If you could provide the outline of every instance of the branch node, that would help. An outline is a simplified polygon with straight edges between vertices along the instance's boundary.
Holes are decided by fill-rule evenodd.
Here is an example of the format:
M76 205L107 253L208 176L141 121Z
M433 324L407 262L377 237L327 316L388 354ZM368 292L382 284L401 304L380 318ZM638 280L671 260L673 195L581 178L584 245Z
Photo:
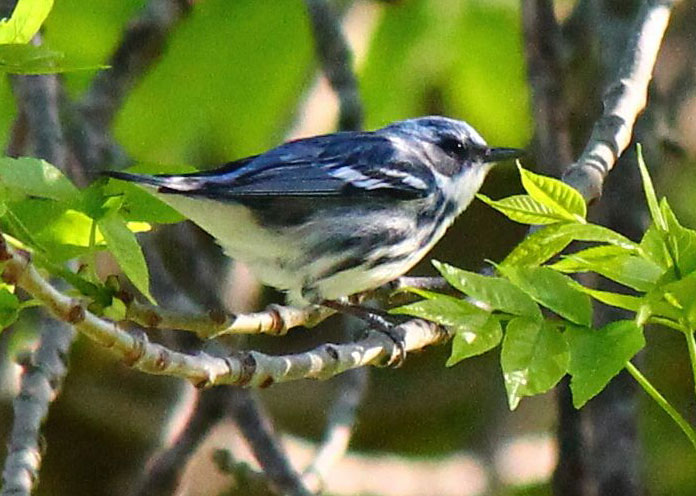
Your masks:
M171 362L170 357L168 351L163 347L159 352L157 357L155 361L155 367L161 371L166 370L169 366Z
M1 276L3 281L7 284L16 285L24 271L30 262L30 258L29 254L23 251L17 251L18 256L14 257L12 261L8 262L5 266Z
M330 356L332 360L337 361L339 360L339 355L338 351L334 345L330 344L326 344L324 348L326 353Z
M0 236L0 262L3 262L11 259L12 258L12 254L8 251L7 243L4 236Z
M213 309L209 311L208 315L213 324L217 326L222 326L227 322L227 318L226 314L222 311L218 309Z
M161 315L154 309L146 310L144 318L146 326L150 328L158 328L162 321Z
M144 355L149 341L147 336L143 331L137 329L127 331L133 338L134 345L127 353L123 355L123 362L130 367L134 366Z
M273 385L275 381L274 381L273 377L269 376L268 376L262 380L259 384L258 388L264 389L269 387Z
M282 315L282 310L285 308L280 305L275 304L271 304L267 306L266 311L270 314L272 321L271 329L269 333L274 335L281 336L286 334L288 330L285 320Z
M86 315L84 306L81 301L76 301L68 310L65 316L65 321L73 325L79 324L80 322L84 321Z
M256 373L257 366L257 362L252 353L245 351L235 352L235 357L238 363L239 369L239 377L234 383L235 385L243 387L248 385L251 381ZM232 362L233 358L232 356L225 358L225 359L231 374L234 374L236 368Z
M117 298L121 300L124 304L124 305L128 306L134 301L134 297L133 294L125 290L121 289L121 290L117 291L115 295L116 297Z

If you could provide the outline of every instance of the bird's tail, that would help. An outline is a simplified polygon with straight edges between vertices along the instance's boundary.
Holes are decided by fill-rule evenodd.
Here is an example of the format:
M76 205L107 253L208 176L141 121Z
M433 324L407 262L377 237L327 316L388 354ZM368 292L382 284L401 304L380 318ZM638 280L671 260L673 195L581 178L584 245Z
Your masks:
M201 187L201 178L194 175L177 175L171 174L154 175L133 173L118 171L104 171L105 175L121 180L152 186L156 188L158 192L165 193L186 193L195 191Z

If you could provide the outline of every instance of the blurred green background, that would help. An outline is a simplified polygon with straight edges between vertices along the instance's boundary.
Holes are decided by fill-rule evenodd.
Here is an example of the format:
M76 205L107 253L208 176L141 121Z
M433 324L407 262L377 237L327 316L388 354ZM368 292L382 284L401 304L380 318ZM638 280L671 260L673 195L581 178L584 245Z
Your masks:
M129 95L116 120L114 135L134 162L206 166L257 153L282 142L298 122L313 121L310 128L329 133L336 123L306 111L317 70L305 7L302 1L201 0L171 36L165 55ZM526 147L533 136L520 27L519 3L513 0L403 0L399 2L357 2L348 27L365 47L356 57L368 130L405 118L434 113L464 119L478 129L488 142L499 146ZM490 466L501 443L521 435L553 433L555 419L553 394L523 401L519 411L508 413L496 351L446 370L447 348L442 347L411 357L401 370L374 370L369 395L362 409L353 447L367 453L390 452L420 458L470 452ZM92 344L81 339L74 351L65 390L51 414L46 433L48 448L39 494L123 494L129 477L140 468L157 442L179 388L173 379L145 377L122 366ZM59 0L45 25L45 44L87 64L107 63L125 25L146 3L142 0ZM687 441L661 412L641 396L646 484L653 495L691 495L695 487L694 458ZM478 203L473 205L433 252L432 257L471 269L481 268L485 259L500 260L525 231ZM331 383L305 382L276 386L262 393L281 430L316 439L320 436L333 387ZM682 341L655 329L645 361L646 374L685 411L694 411L693 397L686 403L690 389ZM257 345L279 352L306 348L329 337L329 331L292 333L288 338L260 340ZM680 210L694 217L691 192L693 177L686 183L675 167L662 192L679 199ZM492 173L483 191L494 197L511 194L520 189L514 169L502 167ZM8 81L0 78L0 144L5 145L16 113ZM62 75L70 98L80 98L95 73L87 71ZM1 336L6 363L32 332L19 328ZM544 482L530 487L492 486L490 494L549 494ZM0 430L7 431L10 419L11 383L1 390ZM415 273L432 273L427 260L416 268ZM558 2L561 9L573 2Z

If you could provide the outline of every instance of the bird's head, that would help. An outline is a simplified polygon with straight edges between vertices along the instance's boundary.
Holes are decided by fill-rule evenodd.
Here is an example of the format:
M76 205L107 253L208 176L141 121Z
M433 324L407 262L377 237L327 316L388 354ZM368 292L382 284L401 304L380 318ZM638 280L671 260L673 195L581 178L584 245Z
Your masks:
M466 122L439 116L427 116L401 121L386 127L381 131L412 146L418 146L427 157L437 172L449 177L461 174L464 169L474 166L481 166L520 157L524 154L524 150L512 148L490 147L475 129Z

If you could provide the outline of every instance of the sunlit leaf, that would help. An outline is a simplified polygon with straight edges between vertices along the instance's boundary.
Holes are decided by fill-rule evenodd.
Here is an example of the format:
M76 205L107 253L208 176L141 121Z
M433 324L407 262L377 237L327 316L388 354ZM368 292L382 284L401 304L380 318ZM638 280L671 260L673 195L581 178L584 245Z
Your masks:
M608 291L604 291L586 287L578 284L577 289L587 294L598 301L608 305L636 312L640 310L644 302L643 298L635 296L622 294Z
M79 194L77 188L63 175L61 171L52 165L42 160L28 157L16 159L5 157L0 159L0 183L7 188L23 194L69 202L74 200Z
M640 244L640 248L645 255L653 262L665 270L672 266L672 261L666 246L664 232L660 231L654 224L651 224L642 237Z
M574 406L579 409L590 399L603 390L609 381L622 370L627 362L646 345L642 330L634 321L625 320L613 322L597 330L584 327L569 327L566 332L566 336L570 349L570 360L571 388Z
M591 325L592 315L592 306L589 297L577 289L577 283L568 277L548 267L499 266L501 273L538 303L574 323L586 326Z
M497 277L489 277L456 268L444 263L432 261L436 268L452 286L493 309L516 315L529 317L534 320L541 320L541 313L539 307L528 295L505 279Z
M42 24L50 12L53 5L53 0L18 0L10 18L0 20L0 44L11 44L28 43L39 30Z
M126 220L161 224L181 222L186 219L174 209L143 189L134 184L123 181L110 180L108 185L104 188L105 194L118 195L123 195L123 204L121 212L123 216Z
M502 340L503 334L500 322L495 316L490 315L486 321L480 326L466 325L456 325L452 327L455 333L453 338L451 354L446 364L447 366L451 366L467 358L479 355L496 347Z
M563 335L558 329L548 323L534 321L524 318L516 318L508 323L503 342L501 356L501 366L503 371L510 409L514 410L518 405L522 397L535 395L548 391L564 376L568 369L569 359L568 345Z
M693 272L696 268L696 231L684 227L680 224L670 206L664 197L660 203L660 210L663 216L667 228L666 233L666 238L670 244L671 248L671 255L678 270L680 275L683 277Z
M117 213L111 213L98 220L98 227L106 242L109 249L125 274L142 294L154 303L149 288L149 277L148 270L143 253L133 232L129 230L124 220Z
M414 289L413 292L429 299L420 301L391 310L389 313L406 314L432 321L448 327L454 335L451 355L447 363L447 367L453 365L466 358L484 353L498 345L502 338L502 329L497 318L486 311L464 300L450 296Z
M446 295L418 290L417 293L428 298L424 300L419 301L390 310L390 313L399 314L404 314L422 318L428 320L447 326L461 325L465 324L478 325L482 325L488 318L490 314L483 309L479 308L465 300Z
M482 194L478 194L477 198L505 215L512 220L521 223L534 225L551 224L567 220L564 216L560 215L549 207L535 200L530 195L518 195L512 196L499 200L493 200Z
M14 323L18 316L20 308L20 303L17 297L4 285L0 289L0 331Z
M63 53L41 46L21 44L23 45L0 45L0 72L15 74L32 75L60 73L104 69L109 67L101 64L93 64L67 59Z
M501 265L539 265L561 252L571 242L575 240L580 241L601 242L623 247L630 250L638 250L638 245L622 235L602 226L591 224L584 224L568 222L550 225L543 228L526 237L522 242L515 247L501 263Z
M666 284L657 290L662 293L664 300L678 311L677 314L687 320L692 328L696 328L696 273L692 273L687 276L679 280ZM660 313L661 309L664 313L664 308L655 304L654 300L652 300L654 313Z
M657 198L653 184L643 157L642 148L641 144L636 144L638 164L643 184L644 191L653 222L655 223L659 230L665 231L667 227L664 217L659 207Z
M567 220L584 223L586 215L586 204L580 193L572 187L557 179L533 173L525 169L518 163L518 167L520 174L522 185L532 198L548 207L559 216Z
M659 266L651 261L636 255L635 252L618 246L604 245L605 246L594 247L566 256L560 261L550 266L557 270L564 272L594 272L628 287L641 291L647 291L653 288L663 272Z

